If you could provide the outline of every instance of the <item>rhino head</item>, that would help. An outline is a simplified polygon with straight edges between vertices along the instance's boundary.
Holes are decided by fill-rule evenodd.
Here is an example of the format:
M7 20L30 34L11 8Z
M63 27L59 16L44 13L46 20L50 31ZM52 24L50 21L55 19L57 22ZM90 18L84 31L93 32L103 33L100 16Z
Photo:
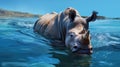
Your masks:
M67 25L66 31L65 42L66 47L67 47L73 52L71 53L84 54L91 54L92 52L92 46L90 40L89 24L90 21L95 21L97 17L97 12L93 11L92 15L90 17L86 18L82 18L75 9L71 8L68 8L64 11L67 12L68 12L69 21Z

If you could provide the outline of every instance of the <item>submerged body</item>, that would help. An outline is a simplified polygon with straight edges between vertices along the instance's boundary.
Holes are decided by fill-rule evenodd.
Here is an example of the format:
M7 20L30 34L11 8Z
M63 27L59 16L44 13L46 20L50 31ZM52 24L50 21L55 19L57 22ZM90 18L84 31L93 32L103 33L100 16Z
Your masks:
M66 46L66 47L70 48L71 51L75 53L83 53L88 54L92 53L91 47L92 49L92 47L90 43L90 36L88 28L89 28L89 22L92 21L96 20L96 12L93 12L93 13L90 17L86 18L82 18L78 12L78 11L73 8L69 8L65 9L62 13L56 14L58 13L52 13L44 15L38 20L36 22L34 26L34 31L39 33L47 37L60 40L64 42Z

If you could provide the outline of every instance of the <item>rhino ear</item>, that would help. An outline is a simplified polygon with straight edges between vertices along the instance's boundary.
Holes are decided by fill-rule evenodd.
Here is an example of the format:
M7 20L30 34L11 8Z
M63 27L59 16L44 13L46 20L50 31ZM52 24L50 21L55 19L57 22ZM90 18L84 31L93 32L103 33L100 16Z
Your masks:
M69 12L69 19L72 21L74 21L76 15L76 11L73 9L72 8Z
M91 16L86 19L87 22L94 21L98 18L97 17L98 12L94 11L93 11Z

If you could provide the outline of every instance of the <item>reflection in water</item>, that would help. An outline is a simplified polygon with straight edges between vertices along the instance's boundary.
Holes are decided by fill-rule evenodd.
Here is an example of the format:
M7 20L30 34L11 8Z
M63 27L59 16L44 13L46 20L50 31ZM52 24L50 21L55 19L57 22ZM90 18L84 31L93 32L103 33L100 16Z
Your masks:
M82 55L82 56L74 55L74 54L70 53L70 51L68 49L65 48L65 46L59 46L59 45L63 45L60 42L58 43L58 42L51 43L51 45L53 45L53 47L56 50L52 52L53 55L53 57L58 58L60 60L60 63L59 64L56 64L56 67L90 67L91 59L92 57L90 55ZM58 45L58 46L54 46L54 45ZM55 44L53 45L53 44ZM62 52L62 53L61 53Z
M87 57L77 56L73 56L68 54L68 55L54 54L53 56L57 58L59 58L59 59L61 62L55 66L60 67L64 67L62 66L69 67L90 67L91 59L91 57Z

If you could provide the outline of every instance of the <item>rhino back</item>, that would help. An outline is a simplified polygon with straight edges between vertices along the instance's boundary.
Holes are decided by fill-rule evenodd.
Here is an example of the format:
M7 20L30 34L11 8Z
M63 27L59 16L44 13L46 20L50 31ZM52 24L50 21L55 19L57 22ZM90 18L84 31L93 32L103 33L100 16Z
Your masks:
M57 30L57 26L56 28L55 24L57 21L57 14L56 13L52 14L54 13L50 14L43 15L39 20L38 19L34 25L34 28L33 28L35 32L37 32L43 35L48 36L51 38L57 38L57 33L58 35Z

